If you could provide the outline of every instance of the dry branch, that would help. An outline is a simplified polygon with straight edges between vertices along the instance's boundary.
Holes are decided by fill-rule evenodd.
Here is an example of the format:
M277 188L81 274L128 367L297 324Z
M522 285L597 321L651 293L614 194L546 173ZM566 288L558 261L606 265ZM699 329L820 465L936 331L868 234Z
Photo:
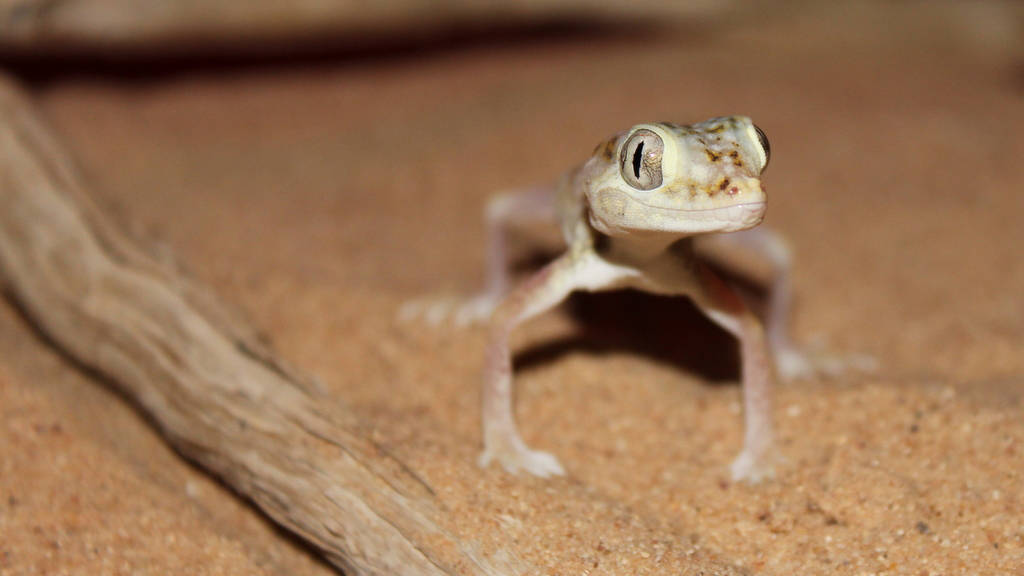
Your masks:
M333 563L350 573L390 575L499 574L488 558L511 558L500 550L478 551L443 530L445 510L437 504L431 490L407 468L365 437L356 419L334 399L322 397L265 349L245 324L234 320L210 294L141 249L110 222L90 200L78 173L19 87L0 76L0 283L51 340L76 360L108 376L157 423L166 437L179 451L251 499L272 518L324 552Z

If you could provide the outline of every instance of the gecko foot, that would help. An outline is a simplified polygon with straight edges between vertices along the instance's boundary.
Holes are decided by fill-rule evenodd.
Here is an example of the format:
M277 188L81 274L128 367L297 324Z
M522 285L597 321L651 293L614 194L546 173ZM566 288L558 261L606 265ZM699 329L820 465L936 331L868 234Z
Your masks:
M786 349L777 350L775 356L776 367L781 378L786 381L800 380L807 379L814 376L817 372L812 361L807 354L800 350L793 348L784 348Z
M497 306L500 302L500 298L487 293L483 293L462 302L455 311L454 318L455 325L459 327L481 323L489 319Z
M807 379L819 376L835 378L850 370L868 374L876 372L878 368L878 362L874 357L864 354L833 354L823 351L820 345L810 350L804 350L794 347L788 347L776 350L775 355L776 366L781 380L788 381Z
M422 319L431 325L436 326L449 322L460 328L470 325L481 323L489 319L500 300L488 294L481 294L467 299L449 296L431 297L408 301L401 306L398 313L398 319L403 322L410 322Z
M745 448L734 460L730 466L730 470L733 481L755 484L774 478L777 466L783 463L783 459L774 449L770 449L756 453Z
M486 448L477 460L480 467L485 468L493 462L498 462L508 473L517 474L522 471L541 478L547 478L551 476L565 476L565 471L555 456L546 452L530 449L520 442L513 446L503 449Z

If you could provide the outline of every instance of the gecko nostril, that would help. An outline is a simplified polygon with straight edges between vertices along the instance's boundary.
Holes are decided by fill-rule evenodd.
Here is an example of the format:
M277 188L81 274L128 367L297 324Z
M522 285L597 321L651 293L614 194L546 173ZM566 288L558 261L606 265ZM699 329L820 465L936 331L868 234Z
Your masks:
M735 186L733 186L729 188L728 193L730 196L734 196L739 193L739 188Z

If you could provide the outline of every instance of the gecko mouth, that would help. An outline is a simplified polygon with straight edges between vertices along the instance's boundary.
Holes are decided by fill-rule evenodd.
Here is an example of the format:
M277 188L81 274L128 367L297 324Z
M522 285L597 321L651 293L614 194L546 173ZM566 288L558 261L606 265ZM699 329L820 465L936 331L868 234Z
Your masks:
M748 202L716 207L699 209L674 208L654 205L646 203L634 198L633 200L651 210L664 211L675 213L691 214L698 217L706 216L715 217L718 215L743 215L749 213L753 213L763 211L766 205L765 201Z
M756 225L763 219L766 207L766 201L748 202L710 208L696 209L675 208L652 205L633 199L638 204L644 207L651 217L660 213L665 217L676 220L685 227L688 222L705 224L715 228L720 228L730 230L738 230Z
M737 231L756 226L764 217L766 202L762 199L754 201L700 209L690 209L651 205L619 190L604 190L592 207L591 222L600 231L614 235L616 230L626 234L655 233L690 234Z

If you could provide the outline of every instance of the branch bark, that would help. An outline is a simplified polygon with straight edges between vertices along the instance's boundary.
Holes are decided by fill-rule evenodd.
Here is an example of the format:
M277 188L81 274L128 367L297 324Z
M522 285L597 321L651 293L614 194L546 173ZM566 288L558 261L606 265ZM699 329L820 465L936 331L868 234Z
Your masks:
M283 365L259 340L249 326L239 321L207 291L140 248L96 209L75 167L15 82L0 76L0 282L31 319L57 345L77 361L106 375L145 411L179 451L252 500L274 520L323 551L333 564L352 574L387 575L494 574L525 571L528 567L507 565L512 555L499 550L481 551L459 540L443 528L445 513L430 488L409 469L367 438L356 418L335 399L323 397L307 380Z

